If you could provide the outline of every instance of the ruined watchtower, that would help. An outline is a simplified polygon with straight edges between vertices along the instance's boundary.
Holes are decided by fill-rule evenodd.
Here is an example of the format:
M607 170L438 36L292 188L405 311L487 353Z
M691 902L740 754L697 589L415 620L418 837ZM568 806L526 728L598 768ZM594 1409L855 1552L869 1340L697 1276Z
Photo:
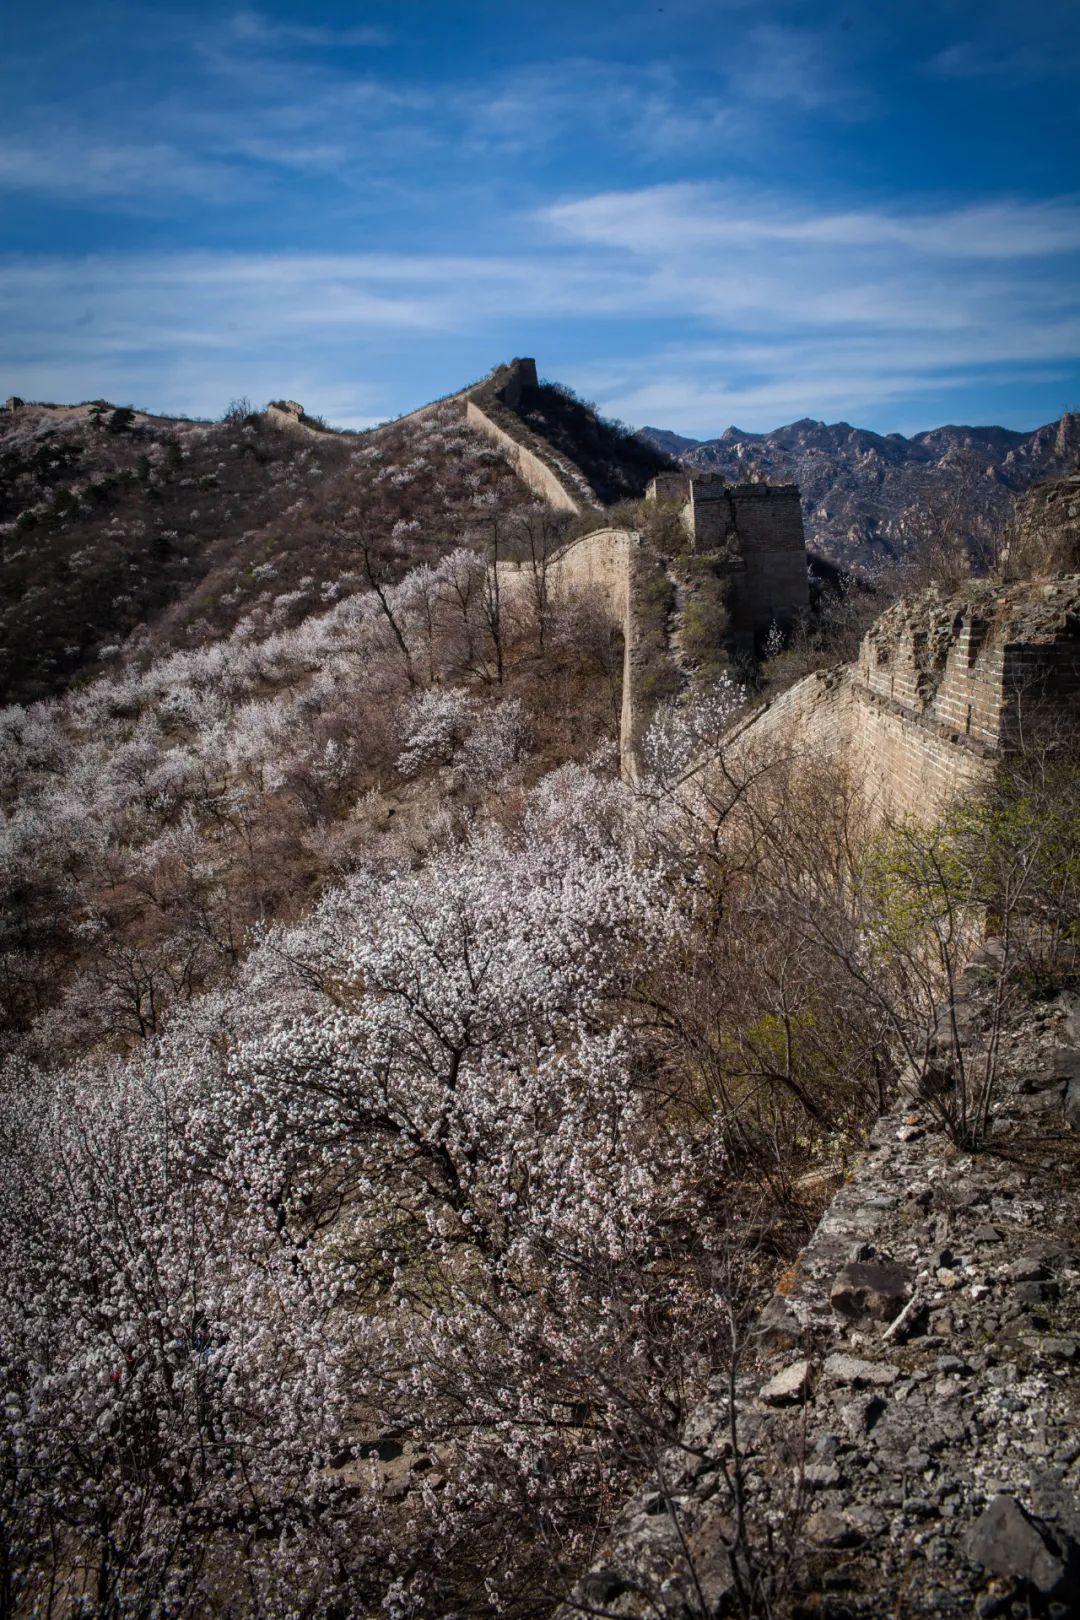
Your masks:
M652 480L645 495L648 500L681 503L680 518L694 553L715 557L729 577L730 634L734 645L748 647L765 635L773 623L788 629L809 603L807 557L799 491L795 484L774 485L762 482L730 485L722 477L667 472Z

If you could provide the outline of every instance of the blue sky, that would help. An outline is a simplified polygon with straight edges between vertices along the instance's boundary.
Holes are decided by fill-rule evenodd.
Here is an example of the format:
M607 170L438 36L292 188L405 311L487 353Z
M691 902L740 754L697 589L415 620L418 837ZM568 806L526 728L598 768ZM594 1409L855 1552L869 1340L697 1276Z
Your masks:
M542 375L567 382L612 414L705 438L732 424L759 430L805 415L906 432L952 420L1031 427L1080 405L1079 9L1073 0L802 3L463 0L447 3L132 4L58 1L9 9L4 20L0 112L0 392L56 400L98 397L195 415L219 415L232 397L294 397L339 425L363 426L465 384L511 354L535 354Z

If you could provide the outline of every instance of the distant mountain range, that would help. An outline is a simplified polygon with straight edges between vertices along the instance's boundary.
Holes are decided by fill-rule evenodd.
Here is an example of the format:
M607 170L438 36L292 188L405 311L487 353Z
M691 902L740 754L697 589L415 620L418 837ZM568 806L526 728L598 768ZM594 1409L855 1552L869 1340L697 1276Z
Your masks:
M806 418L763 434L730 427L716 439L698 441L663 429L644 427L639 436L692 469L721 474L734 482L758 475L772 482L797 481L802 492L808 539L813 548L837 561L851 564L902 553L927 523L949 507L967 506L976 521L1007 524L1013 498L1036 482L1073 470L1080 462L1080 413L1067 413L1059 420L1027 433L996 427L943 426L906 438L899 434L881 435L840 422L832 425Z

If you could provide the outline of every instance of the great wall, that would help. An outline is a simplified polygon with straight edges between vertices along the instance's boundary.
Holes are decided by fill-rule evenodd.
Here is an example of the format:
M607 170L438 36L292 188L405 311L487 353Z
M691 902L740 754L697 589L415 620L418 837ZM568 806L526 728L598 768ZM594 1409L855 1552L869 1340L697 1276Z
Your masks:
M975 581L953 596L931 594L898 603L883 615L864 640L857 665L813 673L742 720L736 733L741 746L777 746L844 760L880 813L932 818L958 793L986 782L1017 734L1023 712L1069 711L1080 695L1080 580L1069 577L999 586ZM677 632L649 620L646 605L673 568L637 530L609 526L582 473L516 414L538 383L535 360L518 358L472 387L412 414L415 419L453 402L463 405L470 423L507 453L524 482L555 509L579 516L596 509L598 526L572 542L547 565L546 587L552 596L585 589L600 596L623 633L624 667L620 754L624 775L635 776L639 743L658 698L676 694L687 682ZM786 629L808 606L808 562L797 487L757 483L734 485L672 469L651 480L645 499L675 511L692 559L706 559L724 584L726 644L737 655L754 651L773 624ZM1050 520L1060 532L1065 558L1076 551L1077 480L1034 490L1021 507L1019 534ZM510 592L527 590L530 574L521 564L499 563L501 584Z
M1080 994L1066 990L1010 1031L992 1152L968 1154L947 1139L925 1098L909 1091L876 1125L867 1148L834 1177L835 1195L799 1257L741 1342L736 1368L687 1419L679 1441L654 1458L648 1482L618 1513L608 1546L559 1609L559 1620L585 1615L691 1620L750 1614L763 1570L781 1582L786 1612L803 1620L1032 1617L1063 1620L1080 1610ZM953 593L932 590L889 606L864 637L857 661L811 674L746 713L724 742L731 750L842 762L875 814L932 821L958 796L987 784L1033 720L1075 722L1080 694L1080 475L1033 489L1018 514L1014 562L1050 555L1047 577L971 582ZM638 774L638 746L656 703L684 688L689 678L676 598L698 587L690 563L723 585L725 647L738 657L808 607L807 557L797 488L658 474L645 497L676 518L686 554L664 557L641 530L611 525L586 476L517 414L537 382L535 362L521 359L411 419L454 405L510 458L524 483L554 509L594 525L546 562L546 588L553 598L586 591L601 601L624 636L620 763L627 778ZM985 960L977 953L956 987L952 1012L974 1050L983 1038L977 1011ZM285 432L323 433L294 401L269 406L267 420ZM498 562L500 588L525 594L532 576L525 564Z
M1080 1220L1075 1169L1080 1148L1080 995L1066 991L1008 1030L993 1154L958 1153L917 1091L908 1090L878 1125L798 1260L741 1344L735 1370L688 1419L680 1441L656 1458L647 1483L619 1514L607 1550L560 1608L559 1620L587 1614L689 1620L757 1612L771 1590L802 1620L1029 1615L1058 1620L1080 1612ZM1034 722L1074 725L1080 696L1080 477L1032 490L1019 511L1017 548L1053 558L1050 577L970 582L953 593L931 590L887 608L865 636L856 663L810 674L744 717L726 740L730 750L841 762L873 815L932 822L958 797L984 786ZM787 625L807 604L807 561L797 490L689 479L679 472L654 479L648 498L675 505L692 553L723 558L729 584L728 648L751 649L772 623ZM587 589L601 598L624 634L621 769L636 775L638 743L655 701L685 680L669 625L658 640L645 604L665 562L634 529L597 526L552 559L547 585L554 594ZM563 510L580 510L580 490L523 427L509 434L483 396L466 400L470 421L509 451L528 486ZM978 950L956 988L949 1015L972 1056L985 1038L977 1007L988 965ZM535 366L519 362L493 391L503 412L535 379ZM510 563L502 576L509 589L523 589L525 573Z
M785 746L845 761L881 813L934 817L955 794L986 782L1017 735L1023 712L1068 712L1080 694L1080 583L1080 473L1035 488L1021 501L1012 545L1020 571L1032 549L1051 547L1057 577L1002 585L973 581L953 595L923 595L891 607L865 637L857 664L812 673L770 702L758 705L737 727L740 746ZM605 522L604 503L579 467L531 426L522 413L539 388L535 360L521 357L498 367L477 383L397 419L418 421L448 406L462 409L470 425L500 448L528 488L556 511L596 524L546 563L546 589L553 596L586 589L602 599L623 635L624 657L620 758L627 778L637 772L639 745L657 702L686 688L692 671L682 626L685 606L705 602L722 621L725 650L737 659L752 656L774 623L783 631L807 610L809 564L797 487L754 482L735 485L675 468L657 473L644 492L647 501L673 515L685 540L686 557L663 556L641 531ZM293 400L267 406L266 421L284 431L323 435L326 431ZM500 584L510 595L528 590L529 570L512 562L499 562Z
M783 745L845 761L878 812L934 818L956 794L985 783L1018 734L1024 713L1070 712L1080 696L1080 580L1069 576L1000 586L977 580L953 595L927 593L889 608L866 636L856 665L813 673L752 713L737 729L743 744ZM736 650L750 647L775 623L784 628L808 605L807 560L797 488L759 484L736 486L671 472L652 480L646 499L676 504L693 553L725 554L732 591L729 638ZM601 526L572 543L549 564L548 588L554 594L589 588L603 599L624 634L624 663L621 757L624 774L635 775L638 743L651 715L650 687L669 694L681 684L670 636L658 655L672 679L658 681L655 654L650 664L642 657L643 626L634 588L662 565L638 531ZM465 396L471 422L511 452L524 480L547 500L556 485L560 510L579 509L580 491L522 422L511 438L494 413L493 398L505 414L537 379L533 361L517 361ZM1050 508L1066 545L1075 548L1076 498L1073 479L1034 490L1021 509L1021 534L1037 512ZM509 589L523 589L526 573L513 563L499 565Z

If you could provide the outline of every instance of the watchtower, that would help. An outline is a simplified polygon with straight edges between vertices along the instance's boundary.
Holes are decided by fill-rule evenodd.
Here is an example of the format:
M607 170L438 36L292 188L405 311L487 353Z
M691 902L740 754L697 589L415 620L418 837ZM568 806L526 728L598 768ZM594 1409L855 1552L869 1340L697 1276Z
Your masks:
M729 613L732 641L745 647L765 636L773 622L786 629L809 604L808 567L799 491L795 484L777 485L760 482L730 485L721 476L663 473L652 480L645 494L648 501L682 501L680 518L694 552L715 557L730 579Z

